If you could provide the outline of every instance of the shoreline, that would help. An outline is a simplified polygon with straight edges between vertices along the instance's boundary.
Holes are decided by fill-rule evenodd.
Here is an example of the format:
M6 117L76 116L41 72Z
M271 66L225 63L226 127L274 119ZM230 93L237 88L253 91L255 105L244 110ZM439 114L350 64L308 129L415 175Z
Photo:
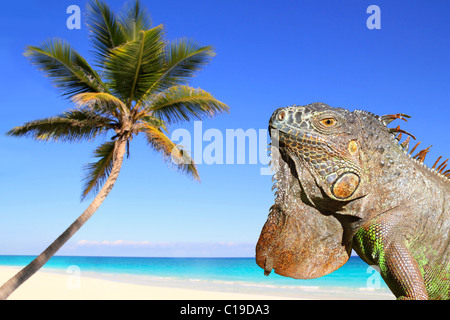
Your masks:
M351 290L329 289L314 287L292 287L260 286L256 284L244 283L229 283L221 281L186 280L152 277L148 277L142 282L142 276L122 274L105 274L94 272L77 272L77 270L67 271L43 268L20 287L10 296L9 300L125 300L131 299L136 300L289 300L293 299L298 300L323 300L360 299L377 300L394 299L394 296L383 291ZM0 282L3 283L19 271L22 267L0 266Z

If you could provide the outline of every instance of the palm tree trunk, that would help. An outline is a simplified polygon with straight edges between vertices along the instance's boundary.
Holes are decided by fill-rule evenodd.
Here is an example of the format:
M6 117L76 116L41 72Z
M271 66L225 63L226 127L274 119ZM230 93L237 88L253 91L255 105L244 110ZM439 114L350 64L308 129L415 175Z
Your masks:
M126 139L121 137L116 140L115 159L109 176L102 188L86 210L46 249L37 257L14 276L6 282L0 287L0 299L4 300L20 286L41 268L84 224L96 211L109 193L117 180L122 165L126 147Z

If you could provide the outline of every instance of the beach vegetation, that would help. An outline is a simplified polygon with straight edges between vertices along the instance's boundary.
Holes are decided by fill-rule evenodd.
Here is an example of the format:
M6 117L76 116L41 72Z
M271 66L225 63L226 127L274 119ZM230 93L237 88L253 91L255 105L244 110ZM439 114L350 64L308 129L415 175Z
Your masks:
M125 157L130 156L130 144L137 135L144 136L150 148L161 154L163 159L195 180L200 180L196 165L187 152L169 138L169 126L184 121L199 120L229 111L227 105L213 97L210 92L188 86L188 81L210 62L215 55L213 47L208 45L204 46L191 39L168 41L163 25L152 26L147 10L137 0L129 3L116 15L105 2L94 0L88 3L85 23L88 29L94 55L92 65L67 42L60 39L48 40L37 46L28 46L24 54L53 84L65 98L73 102L73 108L53 117L31 121L11 129L7 134L14 137L28 137L38 141L61 142L79 142L103 140L93 152L97 161L86 165L81 199L93 199L86 210L44 251L0 288L0 298L6 299L11 293L33 275L76 233L100 206L115 184Z

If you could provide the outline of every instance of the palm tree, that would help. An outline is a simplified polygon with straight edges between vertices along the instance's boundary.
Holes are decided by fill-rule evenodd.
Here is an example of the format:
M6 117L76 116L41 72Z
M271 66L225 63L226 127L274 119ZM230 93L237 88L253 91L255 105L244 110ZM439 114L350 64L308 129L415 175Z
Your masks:
M228 106L217 100L207 91L190 87L185 83L215 56L212 46L202 46L191 40L166 41L163 26L151 27L147 13L138 0L129 4L117 15L103 2L96 0L89 3L86 23L95 52L95 69L66 42L57 39L48 41L39 46L27 46L25 56L45 74L62 93L66 97L74 102L75 108L57 116L29 122L9 130L8 135L19 137L26 136L39 141L86 141L102 136L104 142L93 152L98 161L87 165L82 199L89 195L96 196L85 211L44 251L0 288L0 298L5 299L17 288L36 272L77 232L99 207L111 190L117 179L125 156L129 151L129 144L135 136L142 133L151 147L162 154L164 159L195 179L199 179L196 166L187 152L170 140L167 126L174 123L216 115L228 110ZM106 137L109 132L112 136L109 141Z

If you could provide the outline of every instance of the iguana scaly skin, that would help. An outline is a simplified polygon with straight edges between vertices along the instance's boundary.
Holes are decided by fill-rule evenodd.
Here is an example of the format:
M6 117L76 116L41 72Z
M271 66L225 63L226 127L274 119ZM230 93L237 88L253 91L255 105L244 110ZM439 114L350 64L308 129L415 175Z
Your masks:
M345 263L354 249L362 259L370 265L378 265L381 275L397 299L450 299L450 189L449 170L444 171L445 162L431 169L422 164L428 148L413 156L408 153L408 140L400 144L401 133L407 133L398 127L394 129L387 128L387 124L397 118L405 119L403 114L384 116L380 117L366 111L351 111L318 103L305 106L294 106L277 109L272 116L269 123L272 139L272 156L276 170L276 199L261 233L256 249L256 261L268 275L273 268L280 275L306 279L318 277L334 271Z

